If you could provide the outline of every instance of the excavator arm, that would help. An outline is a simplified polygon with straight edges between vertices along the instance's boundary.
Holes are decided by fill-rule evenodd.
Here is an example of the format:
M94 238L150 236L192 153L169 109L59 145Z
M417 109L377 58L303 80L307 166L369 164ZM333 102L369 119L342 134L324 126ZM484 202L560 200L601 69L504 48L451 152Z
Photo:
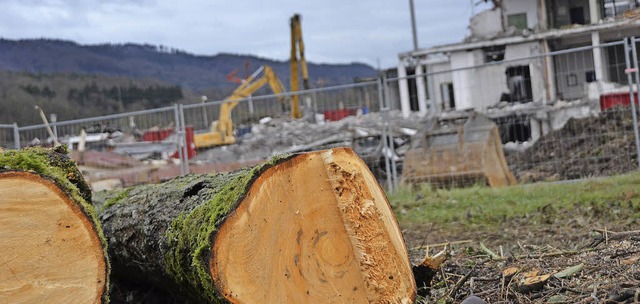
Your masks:
M213 146L231 144L235 143L236 139L233 133L233 123L231 115L232 111L239 103L243 99L245 99L268 83L274 94L279 95L280 102L284 102L286 96L280 96L285 90L283 85L270 66L261 66L261 67L243 82L240 86L236 88L230 96L226 98L224 103L221 104L220 109L219 119L213 123L210 132L194 135L194 141L197 148L203 148Z

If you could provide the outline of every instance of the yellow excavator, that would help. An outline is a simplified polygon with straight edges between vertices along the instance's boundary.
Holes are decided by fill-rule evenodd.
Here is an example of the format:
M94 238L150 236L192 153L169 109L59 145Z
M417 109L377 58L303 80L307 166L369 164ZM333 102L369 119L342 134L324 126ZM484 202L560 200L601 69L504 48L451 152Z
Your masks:
M306 60L304 54L304 45L302 37L301 18L299 14L295 14L290 20L291 34L291 46L290 67L291 75L290 80L291 92L299 92L299 73L302 72L303 86L304 90L310 89L308 77L309 78ZM299 95L292 95L292 107L291 114L293 118L301 118L302 114L299 105Z
M233 92L230 96L226 98L224 103L221 104L220 109L219 119L213 122L209 131L205 133L194 134L194 142L197 149L215 146L234 144L236 139L233 133L233 123L231 115L232 110L236 107L241 100L247 98L251 94L264 86L268 84L275 95L277 95L281 102L285 102L286 97L281 95L285 90L283 85L270 66L263 65L250 76L237 88Z

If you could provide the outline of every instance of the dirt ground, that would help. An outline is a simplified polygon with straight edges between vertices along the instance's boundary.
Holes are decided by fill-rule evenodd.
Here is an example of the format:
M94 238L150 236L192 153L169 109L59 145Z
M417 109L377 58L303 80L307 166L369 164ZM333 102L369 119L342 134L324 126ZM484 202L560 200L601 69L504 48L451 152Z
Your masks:
M470 295L478 296L488 303L640 303L640 220L624 214L616 219L610 216L600 217L601 210L586 208L570 211L540 210L541 213L549 213L543 223L534 223L525 218L516 218L491 227L450 227L446 229L428 224L401 224L413 264L419 264L426 254L425 245L436 244L428 249L432 256L445 249L449 257L436 272L429 286L423 287L421 293L430 293L425 297L419 297L418 303L459 303ZM566 276L558 273L568 269L576 272ZM632 210L625 210L624 206L617 205L623 213L633 214ZM504 274L509 268L517 274ZM441 243L453 242L445 248ZM530 282L540 280L536 285ZM481 242L488 250L482 249Z

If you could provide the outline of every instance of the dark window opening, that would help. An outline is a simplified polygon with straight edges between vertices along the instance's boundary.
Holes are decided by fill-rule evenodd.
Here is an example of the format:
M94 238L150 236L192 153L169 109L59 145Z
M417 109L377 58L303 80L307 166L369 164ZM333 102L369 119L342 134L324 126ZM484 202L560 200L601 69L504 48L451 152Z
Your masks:
M419 111L418 89L417 88L417 77L412 77L415 76L415 67L408 67L406 71L407 71L407 80L409 92L409 96L410 108L411 111ZM426 99L429 99L429 94L426 76L424 72L422 77L424 82L425 96Z
M407 68L407 74L410 78L407 79L409 92L409 100L410 110L413 111L419 111L419 106L417 90L416 78L414 77L410 77L415 75L415 68L411 67L413 68Z
M501 46L496 46L488 47L483 49L485 57L485 62L490 62L503 61L505 56L505 46L503 45Z
M528 65L524 66L516 66L507 68L505 73L507 80L507 86L509 90L509 102L533 102L532 86L531 82L530 69Z
M589 83L598 81L597 80L596 77L596 75L595 71L587 71L585 74L586 81Z
M586 24L585 11L583 7L576 7L570 9L570 23L573 24Z
M511 115L513 116L501 117L493 119L499 128L501 141L504 144L510 142L523 142L531 140L531 129L530 120L525 116L521 116Z
M547 0L547 11L550 28L560 28L574 24L580 24L582 25L591 23L590 16L590 6L589 0Z
M607 62L608 72L610 81L621 84L627 84L627 78L625 72L626 66L625 59L624 46L620 45L616 45L614 46L606 48Z
M443 104L442 108L447 109L455 109L455 100L453 83L443 83L439 86L441 86L441 92Z

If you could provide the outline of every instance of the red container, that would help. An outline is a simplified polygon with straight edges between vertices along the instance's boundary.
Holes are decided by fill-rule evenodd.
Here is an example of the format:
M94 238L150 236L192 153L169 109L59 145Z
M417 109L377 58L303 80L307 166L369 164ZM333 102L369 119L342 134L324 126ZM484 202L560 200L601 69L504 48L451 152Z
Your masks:
M153 131L146 131L143 133L142 140L145 141L149 141L154 142L161 141L165 139L174 133L175 129L171 128L167 129L165 129Z
M332 110L324 111L324 117L326 121L338 121L344 118L349 116L349 110L347 109L341 109L337 110Z
M148 141L155 142L164 140L175 132L175 128L171 128L154 131L144 131L142 138L144 141ZM194 141L194 130L193 126L187 126L185 129L186 133L187 154L189 160L196 156L196 149ZM176 152L170 157L175 158L179 158L178 152Z
M600 106L603 111L616 106L630 106L630 96L629 92L617 92L613 93L602 94L600 97ZM638 94L634 92L635 102L638 105Z

